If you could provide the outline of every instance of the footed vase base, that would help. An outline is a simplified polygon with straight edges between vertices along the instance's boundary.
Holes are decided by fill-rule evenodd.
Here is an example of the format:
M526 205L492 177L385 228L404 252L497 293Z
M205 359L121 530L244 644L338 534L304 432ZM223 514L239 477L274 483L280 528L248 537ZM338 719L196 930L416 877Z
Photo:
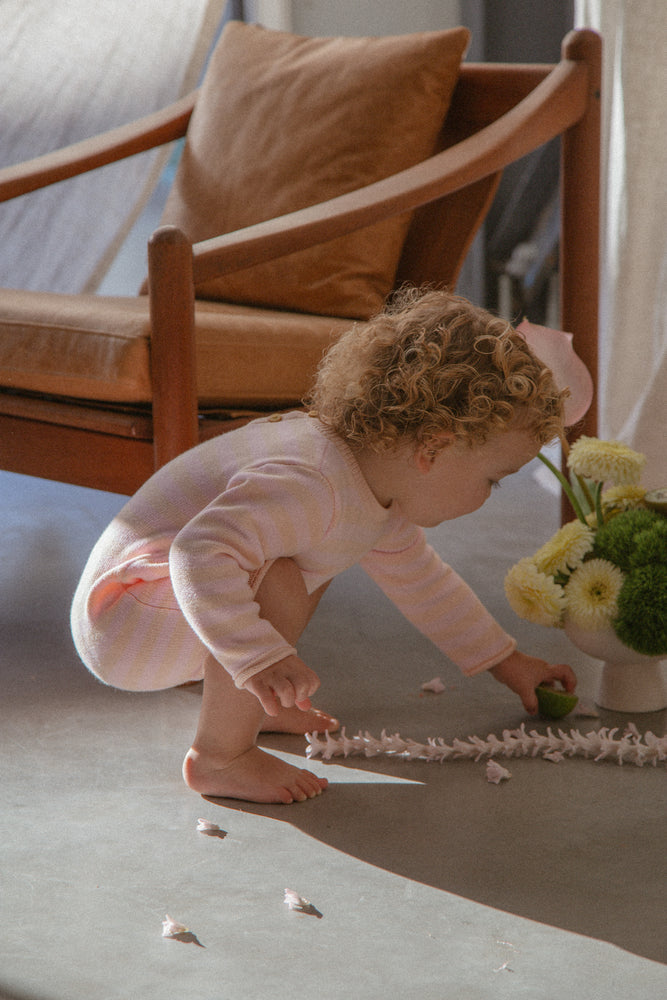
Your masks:
M614 711L639 713L659 711L667 708L667 685L661 660L646 663L623 664L604 662L598 695L595 700L600 707Z
M566 618L564 630L569 639L579 650L603 662L599 693L595 700L600 707L614 711L632 713L654 712L667 708L667 682L663 662L660 657L643 655L630 648L620 641L611 627L599 630L584 629Z

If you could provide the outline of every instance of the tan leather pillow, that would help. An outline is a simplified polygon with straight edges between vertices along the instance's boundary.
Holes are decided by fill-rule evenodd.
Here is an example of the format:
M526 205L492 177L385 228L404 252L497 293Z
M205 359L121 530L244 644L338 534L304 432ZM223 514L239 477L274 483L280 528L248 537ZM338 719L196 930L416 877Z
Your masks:
M176 179L161 221L180 226L194 243L311 205L370 183L419 162L431 154L450 101L470 33L464 28L399 36L310 38L235 22L227 25L212 57L190 124ZM322 245L203 284L196 290L199 297L345 317L367 317L378 309L391 289L409 218L403 215Z

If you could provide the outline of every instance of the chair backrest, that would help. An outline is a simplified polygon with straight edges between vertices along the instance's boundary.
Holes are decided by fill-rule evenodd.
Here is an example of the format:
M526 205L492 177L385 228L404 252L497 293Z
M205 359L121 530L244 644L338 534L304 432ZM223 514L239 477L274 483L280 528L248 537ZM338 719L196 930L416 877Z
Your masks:
M491 205L503 172L497 172L416 210L406 237L397 273L396 283L431 284L454 287L468 251ZM462 64L448 113L439 137L437 152L445 150L476 133L499 118L530 92L547 74L549 66L510 65L476 64Z

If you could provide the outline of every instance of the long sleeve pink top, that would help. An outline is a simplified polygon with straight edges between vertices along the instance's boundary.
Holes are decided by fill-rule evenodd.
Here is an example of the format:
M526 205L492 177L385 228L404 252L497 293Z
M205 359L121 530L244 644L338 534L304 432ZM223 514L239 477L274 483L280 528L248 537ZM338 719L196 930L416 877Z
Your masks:
M298 412L280 417L262 419L196 447L157 472L122 509L93 550L74 601L72 620L80 651L96 641L113 642L113 636L104 636L94 621L124 592L169 578L179 608L197 637L229 672L239 688L255 674L295 651L269 623L260 617L251 582L254 575L275 558L290 556L300 569L309 593L358 562L407 618L469 676L502 661L516 646L460 577L428 545L422 529L407 521L395 507L383 508L372 494L348 445L316 420ZM107 619L107 628L121 628L117 617Z

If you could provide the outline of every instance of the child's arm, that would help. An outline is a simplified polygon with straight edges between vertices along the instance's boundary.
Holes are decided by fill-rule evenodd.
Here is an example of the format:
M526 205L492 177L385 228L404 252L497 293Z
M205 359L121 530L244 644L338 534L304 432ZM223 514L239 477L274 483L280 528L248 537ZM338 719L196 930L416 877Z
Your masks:
M404 615L468 676L480 673L497 663L516 649L516 642L492 616L465 582L427 543L424 531L405 521L377 543L376 548L360 561L363 567Z
M565 664L553 665L542 659L526 655L516 650L494 667L490 668L490 672L499 682L503 683L519 696L527 712L532 715L537 714L538 706L535 688L540 684L546 682L560 681L568 693L574 692L577 682L576 676L570 667Z
M280 706L287 708L295 706L303 711L311 710L310 696L319 688L320 681L316 674L297 655L290 655L250 677L242 686L258 698L267 714L272 717L278 715Z

